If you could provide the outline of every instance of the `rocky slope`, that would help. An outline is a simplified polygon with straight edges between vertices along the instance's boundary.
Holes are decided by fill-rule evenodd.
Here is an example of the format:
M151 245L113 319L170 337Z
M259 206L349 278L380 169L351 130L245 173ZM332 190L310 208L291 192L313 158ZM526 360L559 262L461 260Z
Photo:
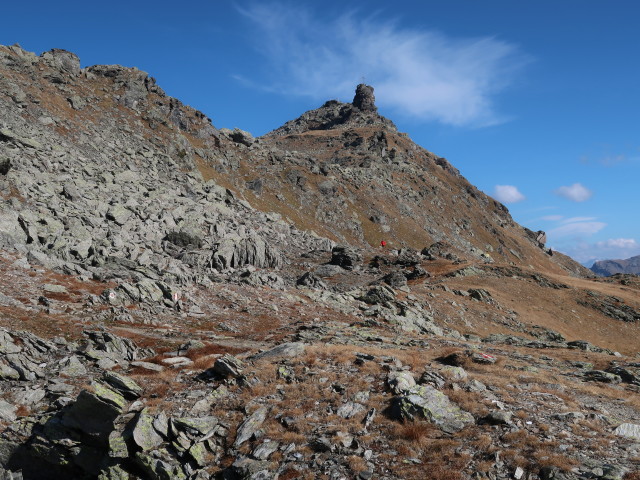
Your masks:
M640 275L640 256L636 256L623 260L622 259L614 260L602 260L594 262L591 269L595 274L602 276L609 276L617 274L631 274Z
M360 85L351 104L330 101L258 139L240 130L216 129L205 115L167 96L145 72L116 65L81 68L77 56L59 49L36 56L13 45L0 51L0 477L35 479L80 478L121 479L293 478L574 479L637 479L640 454L640 306L638 277L622 276L593 280L589 271L540 243L541 235L515 224L506 208L470 185L449 162L417 146L376 111L372 87Z

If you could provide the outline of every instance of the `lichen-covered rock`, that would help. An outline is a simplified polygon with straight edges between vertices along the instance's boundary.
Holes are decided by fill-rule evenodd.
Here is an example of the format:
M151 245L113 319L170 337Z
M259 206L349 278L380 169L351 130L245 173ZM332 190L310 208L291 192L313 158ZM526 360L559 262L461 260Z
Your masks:
M176 427L195 437L206 435L212 431L219 423L219 419L214 416L206 416L204 417L189 417L173 418L172 421Z
M112 371L106 371L103 375L102 379L105 382L128 398L134 399L139 397L142 394L143 390L135 381L130 378Z
M150 450L159 446L163 442L163 438L157 433L153 425L154 423L154 417L145 410L139 413L139 414L132 432L132 436L134 441L143 451Z
M178 461L174 458L164 449L154 450L148 452L138 452L136 455L136 462L149 478L160 480L186 480L187 476Z
M87 369L77 356L73 355L64 359L60 362L60 373L67 376L72 377L76 377L84 375L87 373Z
M265 480L274 478L274 474L271 470L276 466L268 461L255 460L248 457L241 456L235 461L229 469L229 473L234 476L230 477L242 480Z
M457 405L453 404L445 394L428 385L420 385L411 389L403 395L398 396L393 399L391 409L392 414L395 418L403 420L411 420L423 418L435 424L446 432L456 432L468 425L474 423L474 419L471 414L460 409Z
M0 399L0 420L11 422L16 419L16 413L17 407L9 403L4 400Z

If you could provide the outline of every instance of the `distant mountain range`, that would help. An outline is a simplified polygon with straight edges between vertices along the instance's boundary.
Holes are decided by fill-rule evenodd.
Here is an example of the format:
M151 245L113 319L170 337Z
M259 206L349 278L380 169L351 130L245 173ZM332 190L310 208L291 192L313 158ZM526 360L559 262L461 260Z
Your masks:
M604 260L594 262L591 268L592 271L598 275L605 276L610 276L618 273L631 274L640 274L640 255L626 259Z

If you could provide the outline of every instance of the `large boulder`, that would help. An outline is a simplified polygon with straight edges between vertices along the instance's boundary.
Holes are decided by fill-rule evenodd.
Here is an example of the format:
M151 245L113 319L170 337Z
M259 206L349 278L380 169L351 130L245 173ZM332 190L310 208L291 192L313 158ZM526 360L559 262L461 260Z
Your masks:
M243 237L236 235L232 235L224 238L214 246L214 251L212 259L212 263L214 267L220 270L226 270L230 268L237 268L246 265L252 265L259 268L278 268L282 263L282 256L277 250L258 235L252 235L247 237Z
M345 269L350 270L361 264L363 259L361 253L352 247L342 246L337 246L332 249L332 257L330 263L333 265L337 265Z
M71 52L61 49L54 48L49 51L42 54L41 57L51 65L58 69L77 76L80 72L80 61L78 56Z
M391 412L394 418L401 420L414 420L419 418L423 418L435 424L444 431L450 433L456 432L468 425L474 423L474 419L471 414L462 410L456 405L450 401L448 397L443 393L428 385L419 385L412 388L403 395L400 395L394 398L391 407Z
M114 428L114 422L118 416L123 412L124 402L124 398L120 403L116 392L109 392L109 398L103 393L93 393L83 390L79 395L76 401L64 413L62 419L62 424L66 427L78 430L96 439L101 443L105 442L109 434Z

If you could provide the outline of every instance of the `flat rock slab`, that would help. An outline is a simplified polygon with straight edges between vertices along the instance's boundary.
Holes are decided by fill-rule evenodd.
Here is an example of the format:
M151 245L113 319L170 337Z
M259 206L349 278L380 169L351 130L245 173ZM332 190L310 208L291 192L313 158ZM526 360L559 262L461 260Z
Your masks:
M130 363L131 366L141 368L145 370L153 371L157 372L161 372L165 369L163 366L148 362L140 361L135 361Z
M115 372L105 372L103 376L103 380L121 393L126 397L131 398L138 398L142 394L143 390L135 381L130 378Z
M162 363L173 367L186 366L193 364L193 361L187 357L177 356L175 357L171 357L163 359L162 358Z
M257 354L252 357L253 360L264 358L291 357L295 357L303 354L305 350L305 344L300 342L287 342L289 343L284 343L275 347L265 351Z
M42 287L44 291L50 293L67 293L67 288L61 285L51 284L46 284Z
M474 419L471 414L462 410L456 405L450 401L448 397L443 393L428 385L418 385L410 390L404 395L398 396L393 399L391 410L394 417L400 419L413 420L417 418L424 418L435 424L444 431L450 433L456 432L462 429L466 426L474 423Z
M3 400L0 400L0 419L11 422L17 419L16 414L17 407Z
M234 443L236 447L249 440L262 424L266 418L268 411L267 407L262 406L255 411L255 412L245 419L238 429L237 437Z

